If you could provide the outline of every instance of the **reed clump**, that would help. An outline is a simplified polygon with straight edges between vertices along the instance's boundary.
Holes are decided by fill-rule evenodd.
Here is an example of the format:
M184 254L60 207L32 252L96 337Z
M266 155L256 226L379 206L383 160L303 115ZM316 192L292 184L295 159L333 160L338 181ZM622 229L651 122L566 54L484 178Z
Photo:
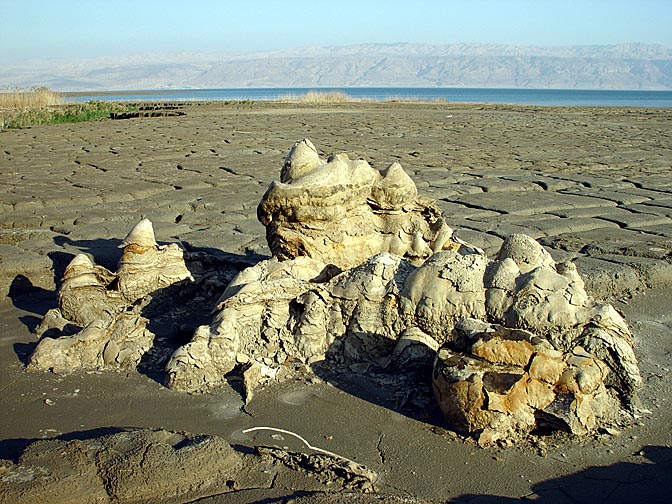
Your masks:
M0 109L21 109L45 107L59 105L64 102L63 95L46 87L39 87L26 90L17 90L0 92Z
M353 102L357 100L342 92L334 91L325 92L319 91L308 91L307 93L298 95L292 94L282 95L277 101L316 105L322 104L345 103Z

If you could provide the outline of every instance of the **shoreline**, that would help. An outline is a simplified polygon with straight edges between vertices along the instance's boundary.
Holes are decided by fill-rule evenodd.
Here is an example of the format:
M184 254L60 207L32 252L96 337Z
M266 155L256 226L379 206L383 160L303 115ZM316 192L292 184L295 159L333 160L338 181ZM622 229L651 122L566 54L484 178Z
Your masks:
M436 102L482 104L498 104L544 106L591 106L672 108L672 90L623 90L500 88L439 88L359 87L319 87L297 88L271 87L267 88L236 88L143 90L97 91L61 92L64 97L76 98L81 101L88 97L106 97L113 101L117 97L124 98L133 97L133 101L151 100L158 96L163 97L161 101L266 101L301 100L311 95L316 99L347 102L388 102L393 101L431 103Z

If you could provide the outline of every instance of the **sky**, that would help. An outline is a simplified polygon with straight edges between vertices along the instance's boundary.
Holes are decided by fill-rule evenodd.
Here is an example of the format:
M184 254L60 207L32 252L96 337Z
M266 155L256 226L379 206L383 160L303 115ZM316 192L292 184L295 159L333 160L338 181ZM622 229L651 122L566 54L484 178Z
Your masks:
M68 59L164 52L199 52L210 53L264 51L311 46L340 46L364 43L393 43L402 42L435 44L474 43L556 46L606 44L641 42L672 46L672 0L357 0L240 0L234 1L192 0L0 0L0 63L20 62L29 59Z

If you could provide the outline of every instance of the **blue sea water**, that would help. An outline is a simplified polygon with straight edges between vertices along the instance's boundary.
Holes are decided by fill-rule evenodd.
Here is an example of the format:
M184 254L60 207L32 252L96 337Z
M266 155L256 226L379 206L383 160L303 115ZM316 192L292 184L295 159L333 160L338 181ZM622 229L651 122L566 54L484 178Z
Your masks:
M377 87L345 88L335 87L321 88L251 88L197 89L150 91L135 91L83 94L72 95L67 98L72 101L85 102L92 100L117 101L181 101L276 100L290 95L295 96L303 95L310 91L325 92L341 92L355 99L386 100L400 99L421 100L440 100L448 102L457 102L536 105L547 106L599 106L672 107L672 91L607 90L513 89L481 88L417 88Z

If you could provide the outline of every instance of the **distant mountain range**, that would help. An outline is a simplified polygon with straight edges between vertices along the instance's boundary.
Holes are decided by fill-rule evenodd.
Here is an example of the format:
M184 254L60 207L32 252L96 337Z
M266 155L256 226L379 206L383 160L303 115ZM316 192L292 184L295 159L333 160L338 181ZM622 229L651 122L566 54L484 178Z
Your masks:
M46 86L59 91L134 90L204 88L272 87L474 87L507 88L628 89L672 90L672 49L661 45L633 44L546 47L481 44L428 45L400 43L396 44L369 44L333 47L314 47L268 52L242 53L167 53L71 60L36 60L4 65L0 78L0 88Z

